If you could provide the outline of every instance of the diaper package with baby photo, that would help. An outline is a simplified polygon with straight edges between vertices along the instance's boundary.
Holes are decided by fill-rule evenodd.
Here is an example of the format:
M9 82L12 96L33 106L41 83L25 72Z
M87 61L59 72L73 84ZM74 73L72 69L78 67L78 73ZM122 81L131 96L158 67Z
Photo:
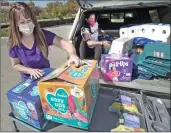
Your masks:
M141 128L140 120L139 116L133 113L123 113L118 121L118 126L116 128L112 129L111 128L111 132L124 132L122 131L127 132L145 132L145 129Z
M38 81L42 79L43 77L39 79L30 79L30 78L25 81L20 83L8 91L7 94L8 100L12 110L12 112L16 118L27 123L32 126L36 127L37 129L41 129L46 125L41 104L38 87L37 85ZM45 76L54 70L50 68L43 69L44 73L45 71L44 76Z
M98 68L97 61L93 60L84 60L84 64L78 68L76 68L73 63L71 66L67 66L67 64L62 65L59 69L56 69L41 81L38 83L40 94L42 106L44 113L45 118L52 121L84 129L88 129L91 119L96 101L97 96L99 88L99 73Z
M127 82L131 81L132 77L132 71L133 63L132 59L131 59L128 57L124 55L102 55L100 65L101 65L101 69L103 77L105 81L114 81Z

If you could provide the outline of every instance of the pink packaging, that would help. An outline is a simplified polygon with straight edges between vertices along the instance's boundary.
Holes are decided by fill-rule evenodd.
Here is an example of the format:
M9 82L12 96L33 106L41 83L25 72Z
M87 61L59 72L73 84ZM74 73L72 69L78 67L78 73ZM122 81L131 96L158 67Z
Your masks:
M100 66L101 64L101 70L103 77L105 81L112 81L127 82L131 81L132 77L132 71L133 63L132 59L124 55L120 56L112 55L107 54L107 55L102 54L101 59Z

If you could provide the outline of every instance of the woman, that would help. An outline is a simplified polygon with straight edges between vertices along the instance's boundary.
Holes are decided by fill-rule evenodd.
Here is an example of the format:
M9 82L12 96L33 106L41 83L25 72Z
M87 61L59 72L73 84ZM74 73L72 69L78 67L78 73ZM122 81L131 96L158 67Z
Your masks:
M89 52L95 51L94 52L94 59L100 61L100 59L102 52L102 46L109 46L109 43L106 41L98 41L98 34L99 36L98 29L98 23L97 23L95 18L95 14L90 14L88 18L85 23L85 24L81 29L81 33L83 40L80 45L80 58L83 59L87 58Z
M21 73L22 81L26 79L30 76L35 79L39 78L43 76L43 72L41 69L45 68L49 68L50 66L48 58L48 47L52 45L62 48L67 51L69 55L69 59L68 63L75 63L77 67L78 66L81 65L81 61L76 54L75 47L74 49L73 45L62 38L49 31L41 29L37 21L35 16L28 5L22 2L17 2L12 6L9 12L10 32L10 36L8 45L9 47L9 53L13 69L20 72Z

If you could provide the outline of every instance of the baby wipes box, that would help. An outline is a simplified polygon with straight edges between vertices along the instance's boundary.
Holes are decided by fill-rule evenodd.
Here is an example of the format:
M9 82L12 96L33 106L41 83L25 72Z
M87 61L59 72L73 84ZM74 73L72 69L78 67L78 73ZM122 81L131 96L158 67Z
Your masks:
M130 49L132 48L133 44L133 39L129 37L122 37L118 38L114 40L113 40L112 44L108 53L111 54L117 54L118 55L123 54L127 54Z
M77 68L74 65L68 66L65 64L60 67L61 68L56 69L51 73L44 78L43 80L38 83L41 100L42 106L44 113L45 118L52 121L84 129L88 129L92 116L99 88L99 73L98 68L97 61L91 60L86 60L84 61L84 65Z
M40 79L36 80L28 79L24 82L22 82L17 85L7 92L7 97L13 113L15 117L26 123L39 129L42 129L43 127L46 123L43 115L43 111L41 105L41 104L38 87L37 88L37 84ZM45 77L48 73L52 72L53 69L49 68L45 69L43 69L45 73Z
M118 55L120 56L115 55L111 55L107 54L109 55L102 55L101 62L101 70L103 77L105 81L114 81L127 82L131 81L132 77L132 71L133 63L132 59L127 57L128 56L122 55Z

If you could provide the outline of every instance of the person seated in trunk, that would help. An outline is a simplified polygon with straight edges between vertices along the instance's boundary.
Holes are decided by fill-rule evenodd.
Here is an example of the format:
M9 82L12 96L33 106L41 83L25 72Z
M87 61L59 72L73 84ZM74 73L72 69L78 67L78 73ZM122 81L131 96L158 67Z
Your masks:
M98 41L98 37L99 33L98 28L98 22L97 24L95 14L90 14L86 20L85 23L81 29L81 33L82 39L80 46L79 53L80 51L80 57L81 59L85 59L88 58L88 54L92 52L94 53L94 59L100 61L101 56L102 52L102 46L107 46L110 44L106 41Z

